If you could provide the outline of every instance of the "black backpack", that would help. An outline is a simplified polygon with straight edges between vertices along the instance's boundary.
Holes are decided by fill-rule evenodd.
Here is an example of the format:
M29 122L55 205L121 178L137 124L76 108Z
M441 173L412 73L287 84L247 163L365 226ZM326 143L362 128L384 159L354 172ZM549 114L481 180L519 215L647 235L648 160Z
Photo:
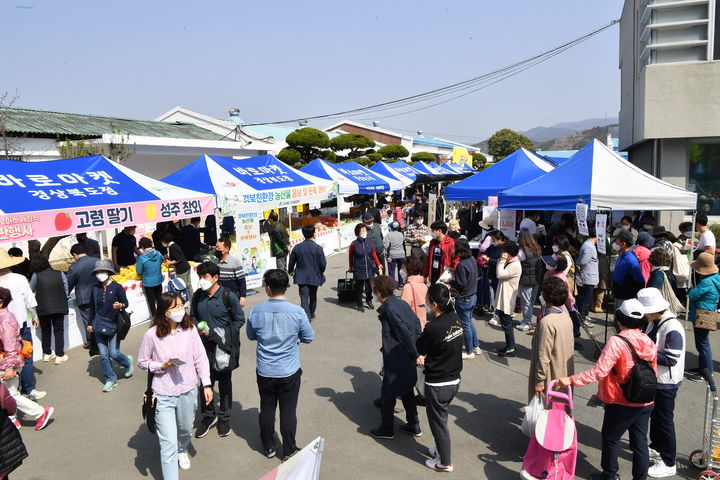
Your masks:
M634 365L627 375L625 383L621 383L619 378L613 368L613 371L617 377L626 400L631 403L648 403L654 401L657 388L657 379L656 374L649 362L639 357L633 345L625 337L618 335L614 335L626 342L632 353L634 361Z

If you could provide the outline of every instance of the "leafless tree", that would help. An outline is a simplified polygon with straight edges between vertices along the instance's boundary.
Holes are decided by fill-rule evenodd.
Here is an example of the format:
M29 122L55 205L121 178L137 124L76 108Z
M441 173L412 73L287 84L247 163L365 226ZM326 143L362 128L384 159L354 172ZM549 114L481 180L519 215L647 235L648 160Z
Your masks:
M0 158L13 159L17 159L18 156L22 157L22 139L16 136L10 134L7 128L9 122L10 110L19 98L17 93L11 94L8 92L2 92L0 95Z

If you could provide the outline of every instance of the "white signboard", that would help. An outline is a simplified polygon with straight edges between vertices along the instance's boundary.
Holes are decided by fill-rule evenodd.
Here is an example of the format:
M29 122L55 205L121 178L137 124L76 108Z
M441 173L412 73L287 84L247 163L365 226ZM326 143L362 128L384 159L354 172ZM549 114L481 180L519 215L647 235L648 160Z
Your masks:
M236 234L235 246L237 252L233 254L240 260L246 275L247 288L256 288L260 286L262 282L262 274L267 267L266 264L267 260L264 255L261 255L261 241L259 227L260 214L256 212L252 213L248 213L236 214L235 218Z
M515 241L516 235L516 210L500 210L498 217L498 229L508 238Z
M578 234L585 236L589 235L588 234L587 213L588 215L588 205L584 203L578 203L576 206L576 218L578 230Z
M607 214L596 214L596 223L597 245L598 252L604 255L608 254L607 253L606 243L607 221Z

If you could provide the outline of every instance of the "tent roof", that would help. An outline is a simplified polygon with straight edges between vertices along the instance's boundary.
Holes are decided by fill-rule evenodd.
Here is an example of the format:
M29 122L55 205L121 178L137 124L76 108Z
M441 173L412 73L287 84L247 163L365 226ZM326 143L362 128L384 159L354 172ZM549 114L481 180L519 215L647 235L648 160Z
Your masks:
M360 165L355 162L347 162L339 164L334 164L318 158L314 160L300 170L303 172L322 178L333 180L338 182L339 191L340 195L367 194L393 190L398 190L402 188L400 181L383 176Z
M500 191L529 182L545 174L553 169L553 165L530 150L521 148L498 162L466 179L445 188L445 199L455 201L486 201L489 196L497 196Z
M625 210L695 210L697 199L696 194L665 182L640 169L617 155L599 140L593 140L580 150L570 159L563 163L547 174L525 184L502 191L499 196L499 208L514 209L574 210L579 198L583 199L592 210L604 209Z
M271 155L265 155L243 159L235 159L209 155L204 155L180 170L163 179L167 182L179 186L191 186L203 192L218 195L218 204L226 206L222 209L227 213L238 211L256 211L260 209L276 208L327 199L333 192L332 181L311 176L291 167Z
M39 162L0 161L0 241L22 240L121 227L160 220L174 220L211 213L214 205L212 196L193 190L178 187L145 176L100 155L87 157Z
M400 161L386 163L387 166L397 171L401 174L410 177L414 178L416 181L421 182L435 181L439 177L438 175L430 174L425 173L417 169L413 166L403 161L399 160Z
M390 166L381 161L379 161L369 168L370 170L381 175L400 181L402 185L402 188L404 188L415 182L416 177L414 174L412 177L404 175Z

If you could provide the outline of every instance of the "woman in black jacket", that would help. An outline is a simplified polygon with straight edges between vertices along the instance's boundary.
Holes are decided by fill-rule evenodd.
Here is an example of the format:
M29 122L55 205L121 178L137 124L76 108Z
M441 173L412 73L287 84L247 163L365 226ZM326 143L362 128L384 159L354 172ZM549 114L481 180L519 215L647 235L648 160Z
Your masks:
M471 359L481 353L478 336L473 320L473 312L477 299L478 271L477 264L467 240L463 239L458 239L455 244L455 256L460 260L454 272L454 278L447 282L458 291L458 298L455 304L455 309L463 327L465 343L465 351L462 358Z
M68 283L64 273L58 270L52 269L47 258L38 255L30 262L30 268L33 273L29 283L35 295L37 302L37 313L40 321L43 356L43 361L48 362L55 360L54 364L59 365L68 360L64 348L65 316L69 313L68 302ZM55 349L53 354L51 339L54 333Z
M384 374L381 389L380 407L381 411L381 424L379 428L369 431L373 437L385 439L394 439L394 411L397 396L401 398L406 414L406 424L400 427L401 431L417 437L421 434L414 390L417 380L418 353L415 344L421 332L420 323L409 304L394 295L394 281L388 276L382 275L372 279L372 293L382 305L377 309L382 328L382 349Z
M425 463L427 467L437 471L451 472L453 468L451 457L451 443L447 422L448 408L459 389L462 366L463 329L454 310L453 292L443 284L434 284L428 289L427 303L432 311L426 326L416 344L418 353L425 356L424 363L426 409L429 423L436 445L428 450L430 458Z

